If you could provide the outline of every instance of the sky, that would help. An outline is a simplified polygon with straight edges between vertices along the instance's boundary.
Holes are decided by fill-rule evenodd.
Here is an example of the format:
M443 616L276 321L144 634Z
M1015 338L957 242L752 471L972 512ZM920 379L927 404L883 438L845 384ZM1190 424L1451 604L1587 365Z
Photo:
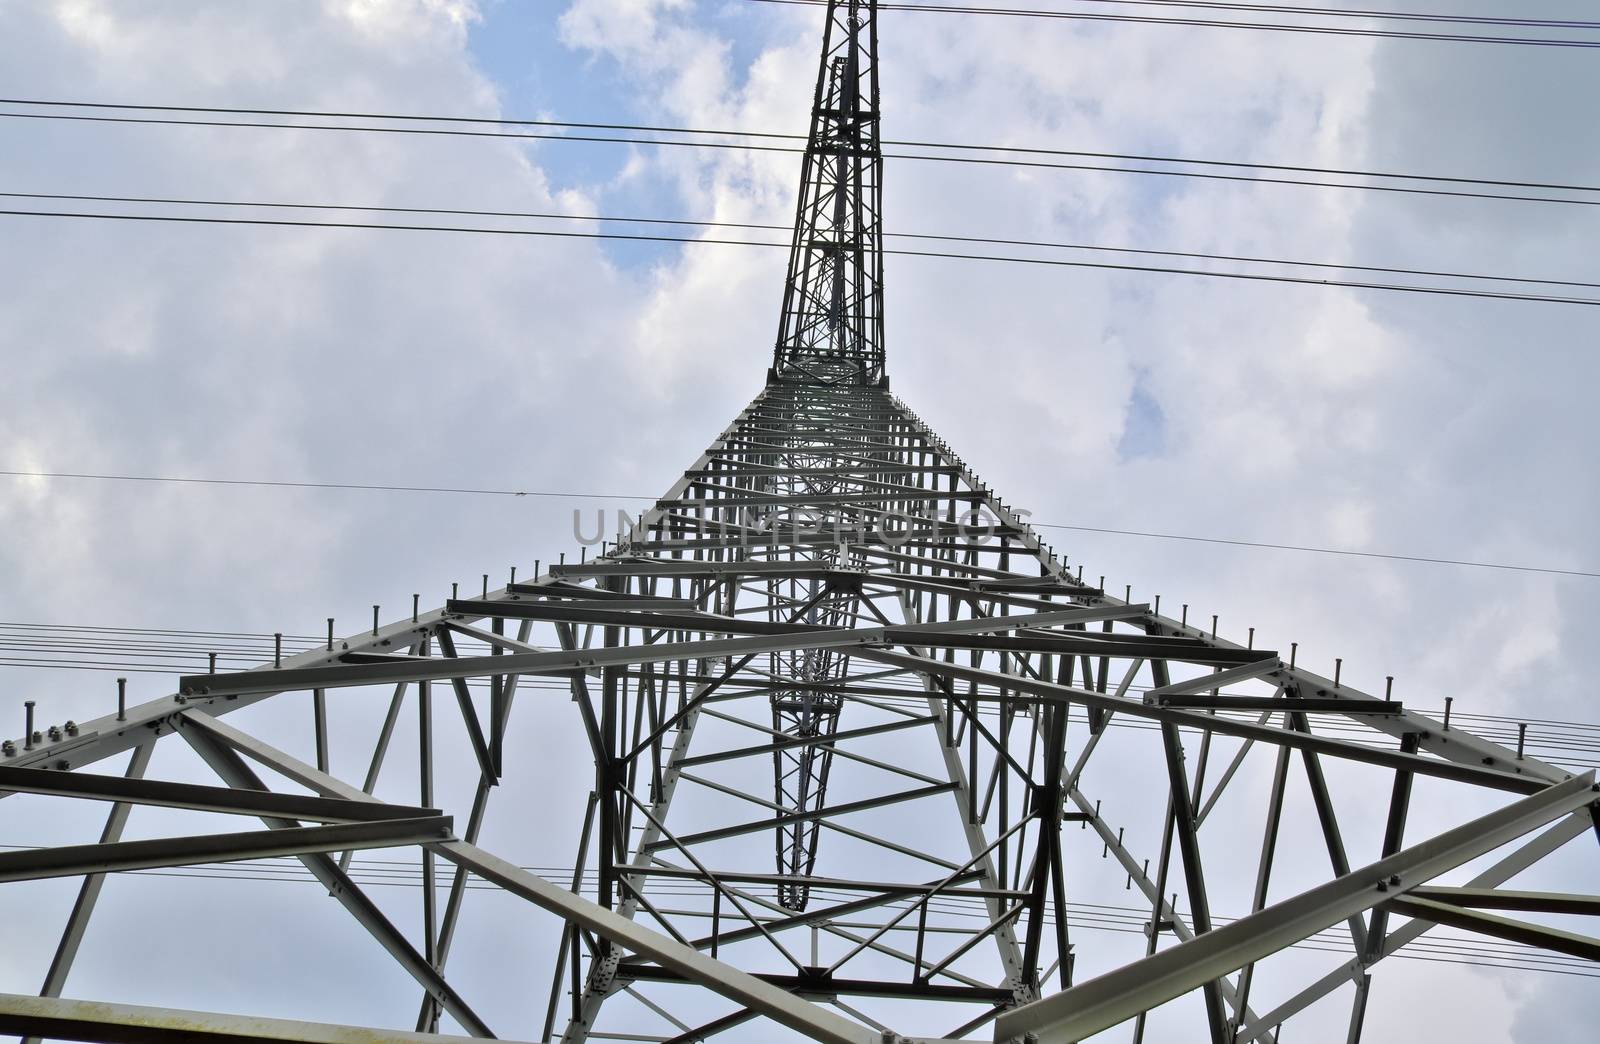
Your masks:
M761 387L782 287L782 251L395 232L184 226L0 217L0 468L15 470L658 495ZM892 256L886 263L886 323L892 388L1005 497L1043 522L1597 572L1599 316L1595 308ZM1600 185L1600 142L1589 111L1600 77L1586 50L888 13L881 24L885 134L900 139L1011 144ZM735 0L315 0L219 5L183 0L0 0L0 95L13 98L492 116L803 132L816 59L818 12ZM315 634L407 608L575 549L571 499L0 478L0 594L7 622ZM1087 572L1258 639L1375 692L1389 674L1408 705L1559 721L1600 721L1586 663L1600 592L1596 579L1057 530L1057 548ZM795 156L564 143L0 120L0 190L612 214L785 224L793 219ZM888 161L885 220L891 231L1019 238L1594 281L1592 208L1065 171ZM177 915L155 880L116 880L73 986L129 999L360 1022L411 987L384 966L352 992L339 972L371 947L350 925L296 920L305 898L263 893L257 909L237 910L238 885L186 882L191 926L227 914L250 926L236 934L170 926ZM1446 997L1463 1040L1578 1041L1600 1013L1587 979L1394 961L1376 978L1367 1040L1413 1039L1417 996ZM510 844L540 866L569 862L580 811L559 754L532 756L521 794L544 818ZM3 667L6 715L29 697L47 722L105 713L115 696L111 673ZM0 893L0 916L50 934L64 912L59 888L28 885ZM548 947L497 923L487 898L475 930L538 970ZM42 824L15 798L0 812L17 843L41 843L91 821ZM511 989L491 1005L513 1026L542 1015L544 970L526 997ZM535 752L574 725L557 705L518 724ZM43 966L11 952L0 957L0 990L34 991ZM291 998L205 954L234 955L241 937ZM135 700L171 692L171 674L130 674ZM1587 5L1538 0L1516 14L1577 17ZM1434 2L1429 9L1495 14L1505 1ZM340 708L352 735L381 710ZM1308 1025L1295 1039L1343 1039L1340 1027Z

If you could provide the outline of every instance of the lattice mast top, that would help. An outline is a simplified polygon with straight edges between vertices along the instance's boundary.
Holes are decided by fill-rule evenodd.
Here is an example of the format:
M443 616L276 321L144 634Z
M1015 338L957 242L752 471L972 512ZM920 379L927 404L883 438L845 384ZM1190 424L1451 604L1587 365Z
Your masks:
M800 185L797 213L772 370L771 380L828 383L877 384L884 380L881 225L882 203L882 164L877 63L876 0L830 0Z

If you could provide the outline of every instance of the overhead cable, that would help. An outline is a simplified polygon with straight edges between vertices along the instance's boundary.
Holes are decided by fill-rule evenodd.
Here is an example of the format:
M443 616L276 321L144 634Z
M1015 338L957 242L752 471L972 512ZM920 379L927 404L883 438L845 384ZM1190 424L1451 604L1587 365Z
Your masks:
M959 14L1074 21L1235 29L1363 38L1578 48L1600 47L1600 42L1572 38L1425 32L1397 29L1380 29L1273 22L1261 22L1169 16L1123 14L1035 8L1016 8L944 3L911 3L880 0L877 10L941 14ZM747 0L753 3L803 7L824 7L829 0ZM1518 24L1510 19L1500 19L1487 22L1510 27ZM1588 23L1573 23L1572 28L1587 29ZM1225 9L1244 10L1244 5L1230 5Z
M640 495L607 495L592 493L536 491L506 489L228 479L23 470L0 470L0 477L66 479L209 485L308 488L312 489L459 494L514 497L540 497L562 499L655 501L656 497ZM1057 523L1031 522L1036 528L1055 528L1159 539L1187 540L1244 547L1510 571L1591 578L1600 578L1600 571L1592 571L1344 549L1103 528Z
M675 226L789 232L788 225L709 220L502 210L253 201L0 191L0 198L41 199L75 202L108 202L159 205L438 215ZM1093 244L911 232L888 232L887 238L911 239L1182 258L1459 279L1600 289L1600 283L1568 280L1326 262L1314 262L1243 255L1108 246Z
M460 129L456 127L409 127L319 123L289 123L254 120L188 119L0 111L0 118L156 126L326 131L583 143L598 143L800 154L805 148L795 145L584 134ZM1194 171L911 152L885 152L885 158L928 162L1095 172L1395 193L1413 195L1572 205L1600 205L1597 199L1334 181ZM1501 188L1600 193L1600 187L1543 182L1354 170L1335 168L1037 147L900 140L881 143L890 146L969 152L1074 157L1288 173L1314 174ZM436 123L547 127L571 130L606 130L658 134L686 134L718 138L745 138L804 141L804 135L622 124L339 112L93 103L1 98L0 103L32 106L288 116L311 119L348 118Z
M1272 274L1063 259L889 248L881 252L888 255L1056 267L1164 274L1276 284L1286 284L1563 305L1600 306L1599 298L1356 280L1341 280ZM225 225L472 234L489 236L538 237L579 240L609 240L790 249L789 242L564 230L491 228L471 226L402 224L337 221L308 221L277 219L4 209L0 216L207 225Z

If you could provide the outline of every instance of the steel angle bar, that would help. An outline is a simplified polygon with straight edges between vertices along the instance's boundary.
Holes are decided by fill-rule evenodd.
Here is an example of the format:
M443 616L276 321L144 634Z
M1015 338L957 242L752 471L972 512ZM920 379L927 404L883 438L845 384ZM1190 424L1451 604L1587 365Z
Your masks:
M1193 931L1166 899L1162 892L1147 874L1147 866L1141 866L1119 837L1119 831L1114 831L1080 790L1074 788L1068 794L1068 798L1084 814L1084 821L1092 827L1100 838L1106 850L1117 859L1129 878L1153 905L1153 911L1170 921L1172 933L1180 940L1187 940L1197 937ZM1235 989L1225 976L1218 981L1223 996L1235 1013L1236 1021L1240 1023L1251 1022L1247 996Z
M618 913L602 907L464 841L447 841L430 845L434 851L467 870L579 926L615 942L631 952L647 956L664 968L669 968L814 1039L845 1044L877 1044L881 1038L864 1028L685 946ZM377 800L293 757L211 718L201 726L282 774L320 792L359 801Z
M937 736L942 731L947 735L952 726L946 701L929 674L919 674L929 716L935 719L935 740L947 777L956 786L952 793L963 835L967 842L970 864L976 866L1001 889L1006 887L991 852L1004 843L1009 843L1010 831L997 842L989 842L980 823L974 822L967 812L976 780L970 778L959 752ZM1001 920L1003 908L998 897L985 900L985 911L996 926L991 934L1005 974L1010 997L1001 999L1009 1004L1038 997L1037 968L1028 965L1011 920ZM922 624L920 609L903 590L899 597L901 610L906 619ZM929 662L931 657L901 654L901 661L910 660L913 664ZM1025 835L1025 817L1015 826L1018 837ZM918 953L915 968L919 976L926 965ZM977 717L974 713L969 720L969 728L976 728ZM996 745L995 752L1003 752L1003 747Z
M379 1040L401 1044L466 1044L474 1038L288 1020L94 1001L0 994L0 1034L120 1044L305 1044L372 1044Z
M1212 809L1220 799L1253 747L1255 739L1246 739L1242 743L1220 777L1212 787L1210 793L1196 815L1195 824L1197 829L1202 826ZM1267 711L1260 715L1255 724L1266 726L1272 716L1273 711Z
M747 1009L733 1012L667 1039L663 1044L700 1044L707 1038L740 1025L755 1017L755 1013Z
M718 879L716 875L687 848L684 843L669 831L658 817L654 816L631 792L624 788L619 788L620 793L639 809L652 827L666 838L666 843L676 848L695 868L719 896L726 895L740 914L755 929L798 971L804 969L802 963L789 952L755 915ZM642 888L635 889L635 897L643 904Z
M370 849L437 842L451 837L452 819L444 815L410 819L386 819L366 822L190 836L0 852L0 881L13 881L288 856L335 851Z
M290 688L270 683L253 691L214 698L194 698L181 693L162 697L82 723L77 735L48 741L30 750L18 741L19 755L6 761L9 766L63 769L77 769L129 750L155 738L172 734L179 716L186 708L197 707L221 716L252 705ZM339 641L337 650L318 649L284 658L282 671L335 662L339 656L351 651L405 649L426 638L441 616L436 611ZM260 676L283 673L268 666L246 673ZM0 791L0 799L10 792Z
M1144 692L1145 705L1158 705L1169 697L1178 697L1220 688L1277 673L1284 666L1274 654L1239 667L1152 688Z
M507 597L529 595L554 601L571 601L620 609L633 608L673 610L694 610L697 604L691 599L644 594L636 592L617 591L602 587L591 587L561 579L553 579L547 582L517 582L507 584L504 590ZM601 563L612 560L606 557Z
M1009 616L995 616L930 623L922 622L891 626L884 629L895 634L896 640L915 645L918 639L930 635L979 633L1005 631L1031 627L1044 627L1132 619L1147 611L1147 605L1128 606L1100 606L1063 608L1055 611Z
M531 645L525 640L509 637L466 624L457 619L448 619L441 623L440 627L469 638L513 652L532 653L548 652L552 650ZM486 603L497 608L502 604L499 600Z
M287 819L310 820L326 823L349 823L399 819L415 819L438 815L437 810L409 806L379 805L363 802L144 779L0 766L0 788L19 792L177 808L240 815L276 815Z
M1550 927L1497 916L1428 898L1407 895L1392 899L1383 904L1390 911L1401 915L1593 961L1600 961L1600 939Z
M796 562L751 560L729 561L711 561L661 558L625 555L581 564L567 564L550 567L552 575L565 578L583 578L609 576L680 578L684 579L773 574L801 579L859 578L867 575L861 571L801 560Z
M923 890L916 887L909 887L823 907L813 908L778 918L762 920L745 927L718 932L713 936L704 936L693 943L697 949L706 949L714 943L720 946L771 935L791 928L811 926L836 920L849 915L884 906L905 898L924 894ZM718 888L725 879L721 874L714 874L713 886ZM776 880L785 883L794 882L794 878L788 875L775 876ZM729 890L730 898L740 893ZM624 968L632 967L625 962Z
M787 736L776 738L770 743L686 757L678 763L685 768L705 764L738 759L801 746L830 745L845 741L934 723L932 717L914 717L839 732L826 736ZM769 729L763 729L776 737L784 734ZM742 724L751 725L741 719L732 719ZM827 686L818 688L836 689L841 687Z
M830 891L889 893L900 895L921 895L940 886L938 882L904 883L811 876L804 879L804 883L816 889ZM644 867L630 866L626 873L632 875L690 880L699 880L702 875L696 870L663 864ZM715 875L720 882L727 883L772 885L784 880L793 880L792 875L717 871ZM1004 898L1014 898L1019 894L1012 891L951 888L945 892L970 897L994 895ZM982 871L973 870L957 876L955 883L962 884L981 879Z
M1378 960L1393 954L1423 935L1434 926L1428 922L1413 920L1389 933L1377 958L1365 961L1358 957L1339 966L1259 1018L1251 1018L1236 1036L1240 1044L1253 1041L1259 1044L1271 1044L1275 1029L1285 1021L1344 984L1360 978L1366 969ZM1587 831L1590 825L1590 813L1586 810L1566 817L1471 879L1466 888L1492 888L1522 872Z
M1427 899L1473 909L1490 909L1577 915L1600 916L1600 895L1507 890L1490 888L1426 886L1412 890L1407 895L1413 899Z
M684 846L728 838L769 829L775 826L843 815L925 798L957 789L956 783L942 783L856 801L836 804L814 810L784 813L758 820L683 835L677 843ZM650 851L674 846L674 842L660 839L644 849Z
M1286 744L1306 751L1523 794L1538 793L1547 786L1537 778L1339 740L1299 731L1279 729L1197 712L1148 706L1137 700L1118 698L1093 691L927 658L865 645L852 654L858 657L901 667L918 673L942 675L985 683L1008 690L1186 727L1275 744ZM975 697L981 701L995 702L999 696L979 690ZM1292 701L1285 701L1284 709L1293 712ZM1206 684L1221 675L1209 675Z
M1408 734L1416 734L1421 751L1453 762L1470 765L1497 766L1545 783L1559 782L1569 775L1567 770L1529 757L1517 758L1514 751L1457 728L1444 729L1442 724L1413 711L1405 711L1397 715L1374 715L1364 721L1369 727L1399 739ZM1285 680L1291 689L1301 692L1310 692L1319 697L1347 699L1366 705L1383 701L1297 667L1285 669Z
M96 874L84 878L40 990L40 996L55 997L61 994L85 934L105 881L104 875ZM119 802L113 805L100 836L100 844L115 843L121 839L131 808L131 804ZM136 779L143 777L153 753L153 742L136 747L125 771L125 779ZM38 1038L27 1038L23 1044L36 1044Z
M1315 713L1350 715L1396 715L1404 713L1404 707L1397 701L1361 701L1346 699L1295 698L1286 701L1280 697L1252 697L1200 694L1173 696L1163 696L1154 702L1161 706L1178 709L1230 711L1249 711Z
M443 680L500 674L564 674L616 666L817 648L836 648L863 644L881 637L869 631L846 630L581 650L470 657L410 657L405 661L224 674L187 676L180 681L186 695L218 695L256 692L265 684L274 689L332 688L402 681Z
M819 820L822 827L874 846L922 861L946 871L959 870L959 865L925 852L888 840L876 833L858 830L826 817ZM773 801L706 778L683 772L680 778L780 813L785 807ZM648 858L651 854L644 851L643 856Z
M846 995L991 1004L1011 999L1011 990L997 987L868 979L841 978L814 973L800 974L753 973L752 977L804 1003L803 997L831 998L838 995ZM674 970L651 966L639 966L629 973L635 981L684 982L697 981ZM849 1022L867 1036L855 1039L882 1044L883 1033ZM899 1038L919 1044L937 1044L925 1038Z
M902 951L881 941L871 941L831 920L819 922L816 927L834 936L854 944L866 942L868 948L878 953L895 959L911 966L915 975L917 969L925 969L931 966L931 962L918 958L915 954ZM738 894L741 899L764 908L786 920L794 913L773 900L729 886L727 890ZM966 975L954 969L945 969L944 976L962 985L979 989L991 988L989 984ZM869 927L862 924L861 929Z
M463 905L468 878L467 872L458 867L452 879L443 916L439 923L435 946L433 966L442 974L450 954L456 926ZM493 782L480 776L463 839L469 843L476 843L486 813ZM418 1015L418 1031L437 1031L440 1007L433 995L425 990ZM513 675L506 680L500 715L495 724L503 732L508 723L521 677ZM531 626L524 623L519 629L519 639L526 641ZM364 785L363 792L370 795L373 788Z
M1078 1041L1289 946L1393 897L1398 891L1417 886L1574 811L1588 807L1597 799L1594 772L1573 778L1318 887L1063 992L1001 1015L996 1024L996 1041L1010 1041L1032 1032L1043 1043Z
M1171 815L1179 844L1194 931L1199 938L1212 930L1208 892L1203 871L1203 863L1194 818L1194 807L1184 762L1184 753L1180 734L1175 726L1163 725L1162 732L1168 767L1170 792L1172 796ZM1208 1025L1214 1044L1225 1044L1226 1034L1222 995L1219 985L1219 978L1205 980L1201 985L1206 1005Z
M325 855L314 853L298 856L306 868L384 949L467 1030L477 1036L492 1037L493 1033L458 993L333 860ZM180 734L225 782L242 789L267 790L258 775L244 762L239 751L247 751L258 761L326 796L375 803L379 800L196 710ZM293 821L263 816L262 821L274 829L293 828Z
M701 985L814 1040L840 1044L881 1044L881 1035L790 993L784 989L682 945L615 912L588 901L484 851L462 842L448 842L434 846L440 854L481 877L567 920L615 942L629 952L649 957L658 967Z
M447 600L447 611L470 615L496 615L516 619L583 624L615 625L638 629L757 635L770 634L818 633L831 629L820 626L739 618L691 609L664 611L656 607L632 610L617 608L605 601L594 605L545 600L531 601L490 599L484 600Z

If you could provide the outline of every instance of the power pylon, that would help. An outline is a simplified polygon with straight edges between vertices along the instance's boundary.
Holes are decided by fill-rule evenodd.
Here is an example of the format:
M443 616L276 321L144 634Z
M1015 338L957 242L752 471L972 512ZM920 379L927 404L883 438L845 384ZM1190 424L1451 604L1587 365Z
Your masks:
M1265 651L1084 581L887 387L884 356L876 6L872 0L830 0L776 347L765 387L649 511L591 556L422 612L244 672L187 675L174 694L80 725L44 728L5 744L0 779L5 791L113 802L97 844L0 853L0 878L83 877L40 996L0 995L0 1032L86 1040L357 1040L373 1031L255 1018L61 998L106 872L293 856L356 921L421 987L415 1040L435 1040L441 1024L489 1037L471 982L446 977L470 880L495 886L561 918L544 1026L494 1026L505 1037L692 1041L803 1038L852 1044L908 1040L1077 1041L1130 1022L1134 1040L1274 1041L1281 1024L1337 992L1348 993L1334 1036L1360 1039L1373 967L1439 925L1597 960L1600 940L1512 916L1600 914L1600 897L1503 887L1597 825L1594 774L1579 776L1357 689ZM593 787L570 881L555 884L478 846L500 780L575 741L594 756ZM388 692L388 712L361 785L328 771L325 706L366 686ZM422 916L407 930L352 878L353 851L407 846L421 852ZM446 694L459 714L474 783L472 803L453 817L434 807L434 696ZM258 817L265 829L122 842L123 824L138 804ZM312 752L296 756L242 729L248 710L312 693ZM507 742L514 708L551 684L571 695L571 732L534 749ZM405 707L418 713L419 800L384 798L378 775ZM177 735L223 785L146 779L153 744ZM1133 939L1099 930L1129 897L1138 903ZM122 776L82 771L121 753L130 759ZM311 792L271 789L262 768Z

